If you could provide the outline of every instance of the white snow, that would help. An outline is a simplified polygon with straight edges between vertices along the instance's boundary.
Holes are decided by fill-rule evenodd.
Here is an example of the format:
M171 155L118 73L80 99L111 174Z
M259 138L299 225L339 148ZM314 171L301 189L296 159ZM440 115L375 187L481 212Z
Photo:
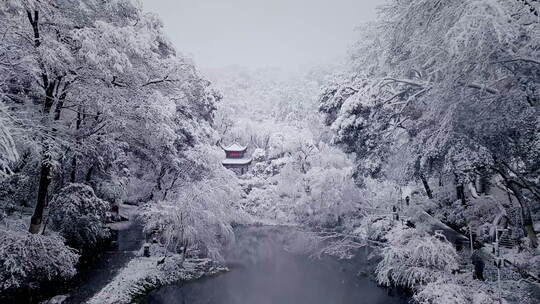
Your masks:
M251 163L252 160L248 158L243 158L235 159L231 158L227 158L222 161L222 164L227 165L246 165L250 163Z
M148 257L139 257L132 260L116 275L111 282L95 295L86 302L90 304L116 303L115 304L131 303L135 297L140 296L152 289L179 281L190 281L208 275L213 275L222 272L227 271L227 267L217 266L211 259L189 259L185 260L182 267L179 266L180 262L180 256L176 255L167 257L162 265L157 264L163 258L158 256Z
M242 146L236 143L234 143L227 147L223 147L224 150L232 152L241 152L246 150L247 148L246 146Z

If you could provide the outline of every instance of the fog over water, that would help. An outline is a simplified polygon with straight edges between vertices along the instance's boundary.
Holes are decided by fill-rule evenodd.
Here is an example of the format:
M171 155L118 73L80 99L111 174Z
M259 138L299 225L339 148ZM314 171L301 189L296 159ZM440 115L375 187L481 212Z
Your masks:
M175 284L163 287L150 293L142 302L146 304L184 303L189 304L352 304L406 304L410 300L406 297L388 294L387 290L377 286L375 282L358 274L369 271L368 260L361 251L356 259L349 261L340 261L327 257L320 259L292 253L286 249L295 229L266 227L251 227L236 230L237 243L225 253L226 264L230 267L231 271L215 277L192 282Z

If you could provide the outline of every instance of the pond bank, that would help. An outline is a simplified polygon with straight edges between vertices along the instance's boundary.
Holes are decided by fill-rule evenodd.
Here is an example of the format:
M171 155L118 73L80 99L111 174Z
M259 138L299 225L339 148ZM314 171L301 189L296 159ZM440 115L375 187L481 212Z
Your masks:
M391 295L389 290L378 286L369 275L372 271L373 261L369 261L366 254L359 254L357 258L349 261L340 261L333 258L312 259L304 255L292 253L287 250L293 235L298 230L293 227L267 226L249 226L235 228L236 242L225 251L225 267L208 259L187 259L181 268L181 259L179 255L171 254L164 258L160 255L145 257L141 256L141 247L144 240L140 223L133 221L116 225L117 249L107 252L95 268L83 275L77 287L67 300L59 303L88 303L92 304L117 303L175 303L238 304L249 303L312 304L327 303L356 304L360 300L367 304L406 304L409 298L400 294Z
M166 258L164 261L162 257L137 257L133 259L103 288L96 294L89 299L86 303L91 304L99 304L108 303L123 304L132 303L138 298L143 296L152 290L175 282L196 280L204 276L214 275L228 270L209 259L189 259L183 262L183 267L180 267L180 256L174 255Z
M194 280L206 275L212 275L228 270L209 259L186 259L181 268L181 259L179 255L170 254L165 258L160 255L148 257L143 257L141 248L145 240L142 230L142 225L137 219L138 209L134 206L128 206L123 210L129 221L115 223L110 225L113 235L112 246L98 258L96 263L92 265L90 269L79 274L72 283L74 287L68 295L56 297L45 303L64 303L68 304L87 303L105 304L110 303L120 304L125 303L131 303L137 298L158 287L180 281Z

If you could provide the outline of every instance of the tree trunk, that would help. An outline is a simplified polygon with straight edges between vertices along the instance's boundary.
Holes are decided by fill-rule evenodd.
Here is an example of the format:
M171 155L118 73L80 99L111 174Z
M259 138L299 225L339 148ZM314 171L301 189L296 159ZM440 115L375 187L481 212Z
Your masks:
M39 13L36 9L35 11L34 9L33 16L31 11L27 10L27 16L30 23L31 24L34 36L34 45L37 49L41 44L40 32L39 25Z
M498 162L498 165L493 167L501 176L505 182L507 187L512 191L517 200L520 205L523 222L523 227L528 237L532 248L538 248L538 239L534 230L534 225L533 221L530 207L527 200L523 195L522 191L523 185L518 181L511 177L506 166L502 163Z
M31 233L36 234L40 232L44 210L47 204L48 189L51 182L51 160L49 155L50 147L46 142L43 149L43 157L40 172L40 176L37 200L34 212L31 218L31 222L29 230ZM49 127L50 118L49 118L54 102L57 91L57 86L61 81L62 77L57 77L57 79L51 82L47 82L48 78L45 74L43 78L45 86L45 92L46 94L43 111L43 120L44 126ZM61 107L66 96L65 92L59 97L58 104L54 112L54 121L58 121L61 116ZM57 131L55 127L53 127L50 132L54 135Z
M171 189L172 190L175 184L180 176L180 173L176 173L176 174L173 179L170 186L166 189L165 190L163 194L162 200L165 201L167 199L168 193Z
M76 182L77 164L77 157L75 154L72 159L71 165L70 180L71 183L75 183Z
M78 164L77 159L77 154L76 150L73 156L71 166L70 180L73 184L74 183L76 182L77 172L77 168ZM81 109L79 106L79 111L77 114L76 127L76 131L78 132L82 123L82 120ZM79 134L77 134L76 147L79 148L81 143L80 139L79 138Z
M42 159L39 182L38 193L36 205L32 216L29 230L31 233L36 234L40 232L43 215L47 202L48 188L51 182L51 173L50 156L48 156L50 149L49 143L44 143L43 146ZM43 75L46 96L45 99L43 111L43 125L48 128L49 124L49 116L54 100L54 95L55 81L51 83L47 82L48 76Z
M456 199L460 200L462 205L466 205L465 187L464 186L463 182L460 182L460 180L457 174L454 174L455 179L456 195Z
M524 229L530 242L530 246L533 248L538 248L538 239L534 230L534 226L530 208L526 198L523 195L519 183L512 179L505 179L507 183L507 186L511 189L515 196L521 207L521 211L523 219L523 223Z
M488 171L485 167L481 167L479 171L479 192L486 195L489 194L490 190L490 175Z
M429 199L433 199L433 194L428 182L428 181L424 175L422 174L421 173L420 178L421 180L427 195Z
M40 171L39 183L37 200L30 224L29 231L31 233L36 234L40 232L43 218L43 214L47 203L48 189L51 182L51 160L49 155L50 147L48 143L44 142L43 144L42 161ZM49 117L55 98L56 80L51 80L46 70L42 66L42 73L41 75L45 96L42 115L42 122L45 127L49 127ZM41 44L39 21L39 13L36 9L34 12L27 11L27 16L32 28L34 36L34 46L37 50Z
M161 168L156 181L156 187L158 192L161 192L163 187L162 188L163 178L164 178L166 173L166 169L164 163L163 165L162 163Z
M90 182L93 174L94 168L94 166L91 166L87 172L85 177L85 181L88 183Z
M466 199L465 195L464 186L463 184L460 184L456 185L456 195L458 200L461 200L461 204L464 205L466 205Z
M477 192L477 189L474 182L470 182L469 185L469 190L471 194L472 197L474 198L478 198L479 196Z
M32 214L29 232L35 234L40 232L44 210L47 203L48 188L50 184L51 180L50 174L51 172L51 168L47 158L43 158L41 167L37 200L33 215Z

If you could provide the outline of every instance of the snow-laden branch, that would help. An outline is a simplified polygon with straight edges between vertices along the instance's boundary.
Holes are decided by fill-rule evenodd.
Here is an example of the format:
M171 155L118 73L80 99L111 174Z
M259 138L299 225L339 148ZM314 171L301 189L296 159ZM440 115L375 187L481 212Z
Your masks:
M529 58L516 58L512 59L496 61L493 63L502 63L521 62L531 63L533 64L540 65L540 61L535 59Z
M180 81L177 79L169 79L169 77L168 75L161 79L151 80L146 83L142 85L143 87L156 84L165 83L172 83Z
M466 85L469 88L477 89L493 94L498 95L499 93L499 91L495 89L482 85L475 83L470 83Z
M389 77L388 78L384 78L383 81L389 81L389 83L393 82L406 84L415 87L422 88L426 88L429 83L423 83L408 79L401 79ZM499 94L499 91L493 88L483 85L475 83L470 83L466 84L461 84L466 87L470 88L482 90L489 93L497 95ZM396 97L392 97L390 100L394 99ZM400 94L399 92L398 95Z
M422 83L407 79L400 79L389 77L388 78L384 78L383 81L397 82L400 83L408 84L412 86L420 87L424 87L425 85L426 84Z

